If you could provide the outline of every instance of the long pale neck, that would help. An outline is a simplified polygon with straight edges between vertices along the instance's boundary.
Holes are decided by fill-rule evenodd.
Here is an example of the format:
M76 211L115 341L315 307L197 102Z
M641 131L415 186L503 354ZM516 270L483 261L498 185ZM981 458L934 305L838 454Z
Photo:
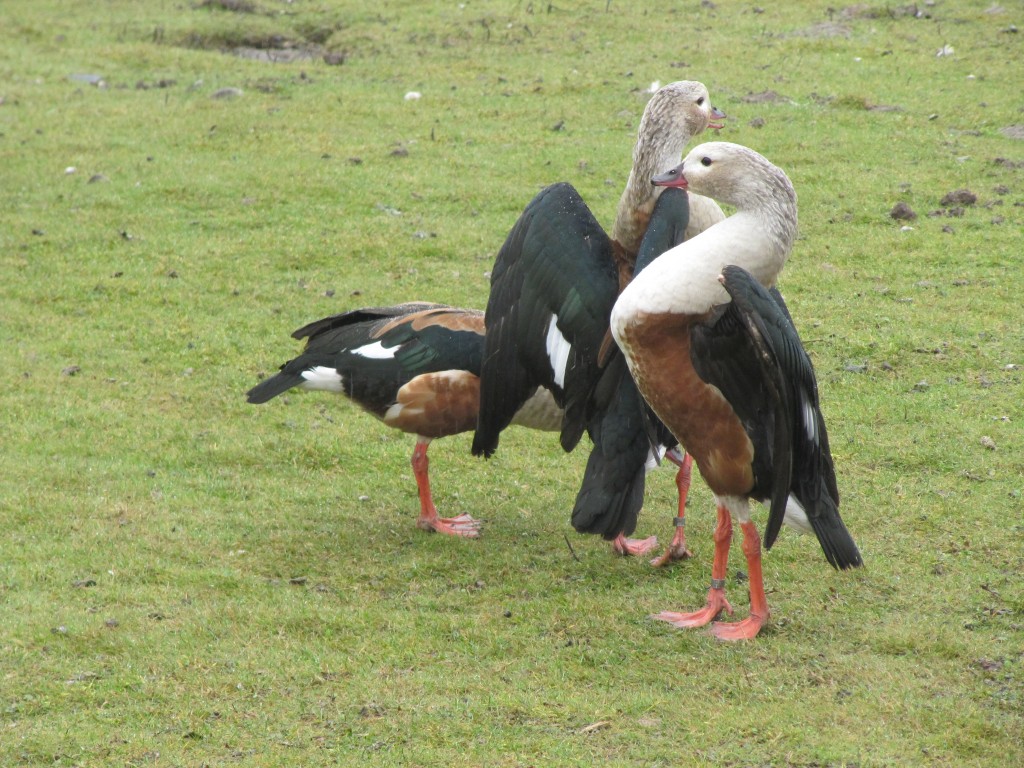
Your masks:
M774 220L770 221L754 212L739 212L688 242L693 246L683 251L675 267L688 277L689 310L702 314L714 305L728 301L728 296L718 279L723 267L731 264L741 267L752 274L761 284L769 287L775 284L791 249L792 239Z
M728 295L718 281L722 268L730 264L742 267L764 285L773 286L784 265L795 236L796 215L784 218L759 211L741 211L663 254L634 278L619 301L636 312L700 315L710 310L712 306L729 301Z
M634 150L632 168L618 205L617 214L611 237L620 243L629 254L635 255L645 232L655 204L662 191L662 187L655 187L650 182L651 178L678 165L682 158L682 151L690 137L686 135L675 135L672 141L662 146L655 146L653 141L640 138Z
M711 226L724 220L726 216L717 202L710 198L688 192L689 208L689 219L685 234L685 239L691 239Z

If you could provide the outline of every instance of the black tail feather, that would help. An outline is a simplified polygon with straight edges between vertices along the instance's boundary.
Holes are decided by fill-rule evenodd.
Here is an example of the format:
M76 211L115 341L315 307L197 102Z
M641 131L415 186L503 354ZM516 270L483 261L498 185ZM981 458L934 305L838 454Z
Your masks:
M622 477L615 466L609 466L607 458L595 449L590 455L581 486L572 513L571 521L574 529L581 533L597 534L608 540L612 540L621 533L629 536L635 529L643 499L646 469L642 463L631 478Z
M255 404L262 404L298 385L303 381L302 377L289 373L281 372L258 384L247 392L247 402Z
M844 570L863 565L861 555L851 535L841 519L837 508L829 496L822 494L817 514L807 516L829 564L838 569Z
M595 393L597 397L596 408L589 420L588 429L593 445L579 493L572 514L572 524L578 532L598 534L609 540L620 534L630 534L635 530L645 488L646 463L651 449L645 423L644 404L633 380L626 369L624 357L619 356L611 362L605 372L605 380Z

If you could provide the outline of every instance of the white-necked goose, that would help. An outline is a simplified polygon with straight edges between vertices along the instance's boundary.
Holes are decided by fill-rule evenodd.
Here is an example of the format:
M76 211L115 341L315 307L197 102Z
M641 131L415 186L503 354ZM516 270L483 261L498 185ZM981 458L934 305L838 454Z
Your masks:
M641 554L656 546L656 540L636 541L625 539L634 530L643 497L645 469L654 444L675 445L671 434L652 421L609 337L608 319L618 294L644 264L697 230L725 217L719 206L710 199L653 188L649 178L676 165L688 140L725 116L712 106L706 86L696 81L680 81L660 88L649 101L640 123L631 172L621 199L611 236L607 235L575 189L566 182L547 187L532 200L514 226L496 258L486 316L486 338L481 380L481 412L473 444L473 454L489 456L497 449L500 432L509 425L520 404L539 387L549 389L566 409L561 431L562 448L572 451L586 428L594 443L571 520L577 531L602 534L622 553ZM688 555L682 525L690 466L686 457L676 478L680 493L676 535L665 559Z
M694 459L716 499L718 512L711 586L704 609L691 613L664 612L656 617L682 627L704 626L724 611L732 613L724 591L733 518L741 525L749 576L751 609L748 619L735 623L714 623L712 633L723 640L754 638L769 617L762 579L760 539L751 518L750 499L765 500L771 504L764 545L770 549L784 521L814 531L830 564L841 569L862 565L859 551L838 514L839 496L813 369L778 293L768 293L784 265L797 232L796 194L786 174L753 150L731 143L713 142L694 147L679 168L655 180L699 192L737 208L731 217L661 255L625 288L612 311L611 328L644 398Z

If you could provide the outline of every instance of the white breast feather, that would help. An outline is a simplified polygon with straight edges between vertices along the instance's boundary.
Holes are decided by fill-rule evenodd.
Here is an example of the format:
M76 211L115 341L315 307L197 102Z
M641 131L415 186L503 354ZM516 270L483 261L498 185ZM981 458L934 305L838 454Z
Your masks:
M718 279L724 266L732 264L744 268L764 285L774 284L787 255L788 244L767 238L763 229L752 215L740 212L664 253L635 277L619 297L612 314L612 328L618 340L622 326L640 313L702 314L710 310L712 306L728 302L730 298Z

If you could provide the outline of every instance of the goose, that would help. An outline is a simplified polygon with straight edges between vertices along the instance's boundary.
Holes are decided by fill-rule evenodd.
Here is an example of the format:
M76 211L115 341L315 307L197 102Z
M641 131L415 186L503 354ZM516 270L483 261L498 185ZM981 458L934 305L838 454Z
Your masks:
M839 570L863 565L860 553L839 515L839 494L813 367L775 285L797 234L797 198L792 184L784 172L752 149L726 142L709 142L695 147L677 168L653 178L656 184L696 191L736 208L732 216L662 254L626 287L613 307L610 324L615 339L646 402L691 455L717 503L717 521L711 583L704 608L690 613L664 611L654 617L682 628L711 625L711 633L722 641L754 638L769 619L761 565L761 541L751 515L751 500L766 501L770 507L763 545L770 550L784 522L815 533L829 563ZM748 618L734 623L713 621L723 612L734 612L724 593L733 520L741 527L749 577L750 611Z
M342 393L387 425L417 437L411 461L421 508L415 525L421 529L459 537L478 538L481 523L468 514L448 518L440 517L433 500L429 479L428 447L432 440L474 429L479 405L479 373L484 341L484 312L416 301L391 307L362 308L318 320L294 331L293 338L307 340L303 353L282 365L279 372L248 391L248 403L265 403L292 388ZM533 428L555 430L561 425L561 411L547 392L541 389L515 414L514 423Z
M292 389L341 393L386 425L416 437L411 463L421 506L415 526L426 531L467 538L478 538L482 523L468 514L441 518L433 499L429 475L428 448L432 441L475 429L479 405L479 375L484 343L484 311L424 302L412 302L395 306L361 308L314 321L293 332L293 338L307 340L304 351L247 392L248 403L262 404ZM561 428L562 412L547 389L540 388L515 414L512 424L538 430L555 431ZM675 450L667 458L681 466L685 459ZM677 477L689 482L689 465Z
M621 554L642 555L657 547L657 539L630 540L642 502L646 469L665 455L679 465L676 481L680 496L675 533L667 551L655 564L689 556L683 526L691 463L690 457L670 452L677 441L649 415L609 334L608 317L619 293L640 269L662 252L725 218L718 204L706 197L651 186L650 178L677 165L689 140L709 127L720 128L724 113L712 106L707 87L696 81L677 81L660 88L647 103L638 128L631 171L620 198L611 235L605 232L573 186L563 182L545 188L526 206L496 257L485 318L486 336L482 368L480 413L472 447L474 455L490 457L498 447L499 437L519 408L539 387L549 390L565 411L560 432L562 449L572 451L586 430L594 443L571 516L575 530L604 536Z

